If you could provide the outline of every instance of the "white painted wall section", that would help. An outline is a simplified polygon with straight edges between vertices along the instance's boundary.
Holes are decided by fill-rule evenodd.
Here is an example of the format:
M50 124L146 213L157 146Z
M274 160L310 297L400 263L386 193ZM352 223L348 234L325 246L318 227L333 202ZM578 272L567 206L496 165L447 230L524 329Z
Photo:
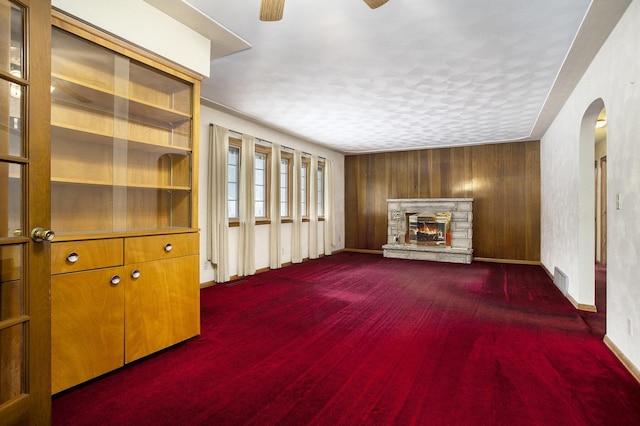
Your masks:
M206 77L210 76L210 40L141 0L82 0L52 0L52 6L68 14L76 17L152 52Z
M640 51L637 44L640 39L640 1L633 1L597 55L549 129L541 140L541 261L548 271L553 271L556 265L569 276L569 295L579 303L589 304L593 301L594 283L581 269L580 242L590 240L582 235L578 225L580 215L589 214L593 219L595 213L582 211L578 195L581 189L580 168L580 137L582 120L589 107L598 99L602 99L608 115L607 146L607 175L608 179L607 220L608 249L607 254L607 337L636 368L640 368L640 290L638 280L640 273L640 159ZM593 156L590 160L591 173L588 184L594 191ZM618 193L622 202L618 210L616 203ZM595 233L593 224L586 232ZM596 247L586 247L593 252Z

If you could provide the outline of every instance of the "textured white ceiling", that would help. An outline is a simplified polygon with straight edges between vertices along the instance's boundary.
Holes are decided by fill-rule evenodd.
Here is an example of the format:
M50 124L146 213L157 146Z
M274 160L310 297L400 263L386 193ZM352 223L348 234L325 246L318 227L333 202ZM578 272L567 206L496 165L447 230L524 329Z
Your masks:
M589 7L590 0L495 0L484 2L473 0L392 0L376 10L370 10L362 0L286 0L283 21L266 23L258 20L259 1L189 0L189 3L251 44L250 49L211 61L211 77L203 82L203 97L256 120L346 153L401 150L530 139L538 118Z

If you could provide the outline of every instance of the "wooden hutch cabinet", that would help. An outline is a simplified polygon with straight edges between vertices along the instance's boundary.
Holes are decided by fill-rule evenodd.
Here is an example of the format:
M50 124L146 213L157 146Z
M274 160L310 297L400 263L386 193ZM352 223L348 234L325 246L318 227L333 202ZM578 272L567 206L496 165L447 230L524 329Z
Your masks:
M197 152L200 80L198 76L54 11L52 33L51 104L51 220L56 236L52 246L51 312L52 332L52 392L56 393L110 371L200 333L199 288L199 241L197 225Z

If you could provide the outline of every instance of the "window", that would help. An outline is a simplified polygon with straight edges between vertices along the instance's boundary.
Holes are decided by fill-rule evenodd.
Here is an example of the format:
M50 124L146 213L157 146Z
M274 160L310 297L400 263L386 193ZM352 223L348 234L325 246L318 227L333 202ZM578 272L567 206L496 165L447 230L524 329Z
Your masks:
M308 177L309 163L307 159L303 159L301 167L300 195L301 205L301 217L308 218L309 214L308 209Z
M229 147L227 164L228 174L228 215L229 219L239 219L239 184L240 162L240 147L230 145Z
M291 166L292 162L290 156L282 156L280 164L280 212L281 218L291 218L290 208L290 204L291 172Z
M268 194L269 184L268 175L269 171L268 162L269 156L267 152L262 150L258 147L256 147L254 171L254 190L255 212L255 218L265 219L268 218L268 213L269 209L268 202Z
M317 178L317 192L318 196L317 213L318 217L324 217L324 163L318 163Z

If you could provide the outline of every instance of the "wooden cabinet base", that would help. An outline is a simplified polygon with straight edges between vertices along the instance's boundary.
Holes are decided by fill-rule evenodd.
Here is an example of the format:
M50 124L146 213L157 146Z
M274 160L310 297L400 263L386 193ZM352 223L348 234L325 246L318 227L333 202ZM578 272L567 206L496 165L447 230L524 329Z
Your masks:
M199 239L197 233L187 233L97 240L59 242L53 244L52 270L65 272L52 275L51 297L52 301L52 392L56 393L121 367L126 364L198 335L200 331L199 256ZM99 268L69 272L69 258L79 267ZM105 257L104 250L90 251L95 248L114 247ZM127 259L139 259L139 263L127 263Z

